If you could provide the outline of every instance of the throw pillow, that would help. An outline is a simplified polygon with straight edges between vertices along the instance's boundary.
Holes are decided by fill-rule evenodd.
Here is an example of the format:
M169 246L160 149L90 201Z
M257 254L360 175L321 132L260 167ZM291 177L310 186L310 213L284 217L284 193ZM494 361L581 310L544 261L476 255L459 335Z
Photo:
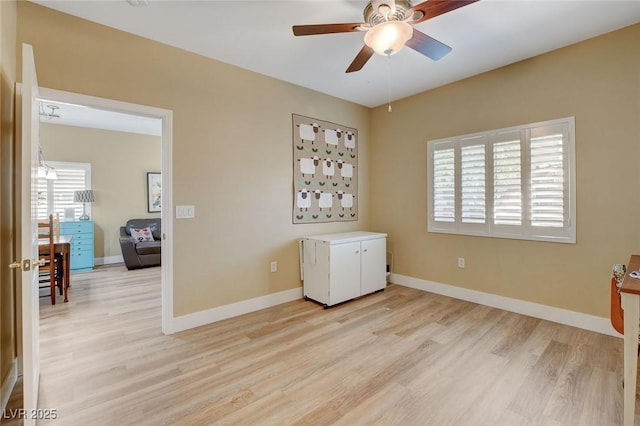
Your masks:
M131 231L131 235L136 241L137 242L150 241L154 241L154 239L151 231L149 227L147 227L140 229L136 229L132 228Z

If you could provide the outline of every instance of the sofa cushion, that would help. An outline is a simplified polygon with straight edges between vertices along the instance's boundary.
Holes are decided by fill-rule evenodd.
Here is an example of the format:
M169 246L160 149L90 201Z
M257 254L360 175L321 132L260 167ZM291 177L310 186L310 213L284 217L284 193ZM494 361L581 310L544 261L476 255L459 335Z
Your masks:
M152 233L154 240L161 240L161 218L146 218L144 219L132 219L128 220L125 226L125 231L127 235L131 235L131 229L139 229L149 227Z
M135 243L135 248L138 255L159 254L161 253L161 241L146 241L142 242Z
M131 228L131 235L137 242L154 241L154 240L153 236L149 227L146 227L141 229Z

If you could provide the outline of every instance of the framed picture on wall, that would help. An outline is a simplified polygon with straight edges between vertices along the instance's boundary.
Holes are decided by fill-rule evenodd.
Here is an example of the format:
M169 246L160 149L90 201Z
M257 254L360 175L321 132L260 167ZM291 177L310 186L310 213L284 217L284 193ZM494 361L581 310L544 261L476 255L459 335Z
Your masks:
M161 204L162 186L161 173L157 172L147 172L147 183L148 213L161 212Z

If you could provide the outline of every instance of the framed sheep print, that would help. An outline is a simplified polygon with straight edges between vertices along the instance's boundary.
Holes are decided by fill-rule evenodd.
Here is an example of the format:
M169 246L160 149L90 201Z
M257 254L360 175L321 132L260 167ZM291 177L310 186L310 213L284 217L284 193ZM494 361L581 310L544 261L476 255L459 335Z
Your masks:
M300 115L292 114L293 146L293 220L293 224L345 221L358 220L358 134L357 129Z
M161 173L151 172L147 172L147 189L148 213L161 212L161 202L162 186Z

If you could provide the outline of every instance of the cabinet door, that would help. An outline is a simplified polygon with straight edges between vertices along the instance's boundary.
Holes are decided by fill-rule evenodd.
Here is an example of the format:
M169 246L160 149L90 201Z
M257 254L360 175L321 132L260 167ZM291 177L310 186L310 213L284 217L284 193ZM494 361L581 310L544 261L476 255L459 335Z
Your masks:
M360 242L332 245L330 249L330 272L329 283L330 281L329 305L331 305L355 298L360 296Z
M386 288L386 238L380 238L378 239L362 241L361 246L362 253L361 260L361 292L363 295Z

